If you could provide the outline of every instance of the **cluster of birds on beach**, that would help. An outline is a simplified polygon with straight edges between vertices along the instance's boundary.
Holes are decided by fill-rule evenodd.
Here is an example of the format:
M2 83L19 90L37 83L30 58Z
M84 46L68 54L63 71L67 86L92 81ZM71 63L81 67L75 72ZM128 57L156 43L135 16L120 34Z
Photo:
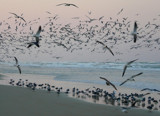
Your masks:
M40 22L40 18L28 21L23 17L23 14L19 15L15 13L9 12L10 16L7 20L0 21L0 30L1 28L0 37L0 61L5 62L6 58L13 58L15 61L15 65L21 75L22 72L18 59L14 54L31 54L32 51L37 50L37 54L38 52L45 53L52 55L55 47L59 47L64 49L68 52L72 52L76 51L81 50L86 47L92 52L99 50L109 53L113 56L124 54L117 50L118 46L123 44L127 44L134 43L130 48L130 50L135 49L145 48L149 48L151 51L155 49L160 50L160 38L156 37L160 30L160 25L155 23L154 21L158 20L159 16L153 19L153 22L149 22L143 26L140 25L138 21L134 21L129 20L129 17L126 17L114 19L111 17L105 21L104 16L97 18L92 18L92 12L89 12L86 16L85 14L85 19L80 17L73 17L72 20L76 20L77 24L75 26L70 23L64 24L58 24L59 15L53 15L50 11L45 12L48 14L47 21L44 25L40 25L36 31L32 29ZM139 106L138 103L145 107L146 100L145 96L149 94L123 94L119 93L118 97L115 96L115 92L109 93L99 88L95 88L95 90L91 90L87 89L84 91L80 91L73 87L72 92L76 94L76 95L83 94L87 96L91 96L95 99L99 99L99 97L104 97L107 104L111 99L111 104L115 104L115 100L119 105L121 101L121 103L128 106L133 107ZM10 80L10 85L25 86L34 90L35 90L37 86L42 89L46 89L48 91L55 90L59 94L63 88L59 88L48 84L39 84L28 82L28 80L25 81L19 80L16 84L14 80ZM147 109L152 110L159 101L154 99L155 98L148 97L148 106L146 106ZM139 72L138 74L133 75L120 84L119 87L129 81L135 81L135 77L139 76L143 74L143 72ZM122 73L122 77L124 76L127 69L132 63L139 59L137 59L130 61L125 65ZM106 78L102 77L99 78L106 81L106 85L110 85L116 90L118 90L116 86ZM80 8L77 5L68 3L63 3L56 6L72 6L76 8ZM147 90L159 92L159 90L146 88L141 91ZM120 15L124 10L122 8L116 15ZM6 21L13 21L15 24L11 24ZM68 88L65 93L69 93L70 91ZM113 49L118 51L114 53Z
M93 99L93 102L98 103L98 101L103 100L105 104L117 106L120 106L122 111L123 112L128 113L128 111L132 108L144 108L150 110L148 111L159 110L160 108L160 99L156 99L153 97L148 95L152 95L149 92L145 93L131 93L129 94L117 92L113 91L114 92L108 92L108 91L94 86L89 88L84 89L81 90L75 87L71 88L65 88L61 86L59 87L54 86L56 85L51 85L47 83L42 84L32 83L34 82L29 82L27 78L26 80L20 79L15 81L14 79L10 79L9 84L13 86L24 87L26 87L34 91L37 89L44 90L48 91L49 93L52 92L52 93L60 95L62 93L69 95L73 97L78 98L85 100L85 99L89 98ZM155 91L160 92L160 91L156 90L152 90L148 88L144 88L146 89L142 89L141 92L148 91Z

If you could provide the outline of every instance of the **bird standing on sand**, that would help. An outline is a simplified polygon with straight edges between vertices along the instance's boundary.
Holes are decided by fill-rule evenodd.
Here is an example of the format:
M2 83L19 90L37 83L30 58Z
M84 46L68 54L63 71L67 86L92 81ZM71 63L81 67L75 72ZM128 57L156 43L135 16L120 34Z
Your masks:
M56 5L58 6L62 5L67 6L73 6L79 8L79 7L74 4L67 3L64 3Z
M139 59L135 59L135 60L130 61L124 66L122 76L123 77L125 73L128 66L131 66L129 65L137 60Z
M132 34L134 39L134 43L136 43L137 37L137 33L138 35L137 30L138 27L136 22L135 20L134 27Z
M40 47L39 45L39 41L41 30L42 32L41 26L39 26L39 28L37 32L33 37L35 37L36 41L37 42L31 42L27 44L29 44L27 48L31 47L33 45L37 45L35 46Z
M105 78L104 77L100 77L100 79L102 79L106 81L106 85L109 86L111 85L116 91L117 89L114 84L113 84Z
M123 82L118 86L120 86L127 82L128 81L136 81L134 79L135 77L140 75L144 73L142 72L141 72L137 74L132 76Z
M16 62L15 66L18 68L20 75L21 73L21 69L19 63L18 65L18 61L16 57L14 57Z

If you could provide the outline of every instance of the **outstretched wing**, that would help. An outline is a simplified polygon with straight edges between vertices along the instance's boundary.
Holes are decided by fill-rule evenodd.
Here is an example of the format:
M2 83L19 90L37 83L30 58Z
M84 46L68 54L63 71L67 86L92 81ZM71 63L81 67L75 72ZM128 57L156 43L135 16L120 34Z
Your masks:
M134 27L134 32L137 32L137 28L138 28L136 21L135 20Z
M114 53L112 51L109 47L105 45L104 49L105 48L107 48L114 57Z
M18 63L18 61L16 57L14 57L16 62L17 65Z
M75 7L80 8L74 4L69 4Z
M67 3L62 3L55 6L65 5Z
M40 25L36 34L37 35L39 36L42 30Z
M17 66L18 69L20 74L21 74L21 70L20 66Z
M127 82L129 79L126 80L119 85L120 86Z
M135 77L140 75L144 73L142 72L139 73L134 75L130 77L130 79L132 78L136 78Z
M122 77L123 77L126 71L127 67L127 65L125 65L123 70Z

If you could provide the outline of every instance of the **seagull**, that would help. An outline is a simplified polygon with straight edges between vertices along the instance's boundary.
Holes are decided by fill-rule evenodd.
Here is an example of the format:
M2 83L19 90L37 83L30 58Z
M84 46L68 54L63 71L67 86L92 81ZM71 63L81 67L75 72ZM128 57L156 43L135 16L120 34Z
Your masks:
M117 14L118 15L123 11L123 7Z
M137 33L138 35L137 30L138 27L136 22L135 20L134 27L132 34L134 38L134 43L136 43L137 37Z
M132 76L123 82L118 86L120 86L127 82L128 81L136 81L134 79L135 77L140 75L144 73L142 72L141 72L137 74Z
M26 22L22 16L18 16L17 14L9 12L9 13L14 15L16 17L14 18L19 18L23 20L25 22Z
M113 84L105 78L104 77L100 77L100 79L102 79L106 81L106 85L110 86L111 85L116 91L117 89L114 84Z
M106 45L100 41L96 40L96 42L104 46L103 50L104 49L108 49L113 56L114 56L114 54L110 48Z
M79 8L79 7L74 4L67 3L64 3L56 5L58 6L62 5L67 6L73 6Z
M37 38L36 39L36 42L31 42L27 44L29 44L27 48L31 47L33 45L37 45L35 46L40 47L39 45L39 41L41 30L42 32L41 26L39 26L39 28L37 32L33 37Z
M123 77L125 73L128 66L131 66L129 65L137 60L139 59L135 59L135 60L130 61L125 65L123 70L122 77Z
M19 63L18 65L18 61L16 57L14 57L16 62L15 66L18 68L20 75L21 73L21 69Z

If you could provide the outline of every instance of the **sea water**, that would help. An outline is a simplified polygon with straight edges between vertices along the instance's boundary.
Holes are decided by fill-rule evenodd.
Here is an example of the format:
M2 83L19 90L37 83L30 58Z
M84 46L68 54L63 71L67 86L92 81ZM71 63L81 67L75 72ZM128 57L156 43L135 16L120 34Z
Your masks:
M139 89L147 88L156 89L160 90L160 63L156 63L138 62L131 64L131 66L127 68L125 75L122 77L123 68L125 64L126 63L120 62L122 63L108 62L99 62L101 63L95 62L55 62L51 63L47 62L27 63L20 63L23 75L24 74L33 74L44 75L44 79L46 74L47 75L51 75L53 76L52 80L63 81L77 82L95 84L105 84L105 81L102 80L98 77L104 77L108 79L110 81L117 86L118 86L124 81L128 78L129 78L133 75L143 72L143 74L139 76L135 77L135 81L133 82L128 82L123 85L122 86L130 88ZM0 66L0 73L18 73L18 69L11 63L1 63Z

